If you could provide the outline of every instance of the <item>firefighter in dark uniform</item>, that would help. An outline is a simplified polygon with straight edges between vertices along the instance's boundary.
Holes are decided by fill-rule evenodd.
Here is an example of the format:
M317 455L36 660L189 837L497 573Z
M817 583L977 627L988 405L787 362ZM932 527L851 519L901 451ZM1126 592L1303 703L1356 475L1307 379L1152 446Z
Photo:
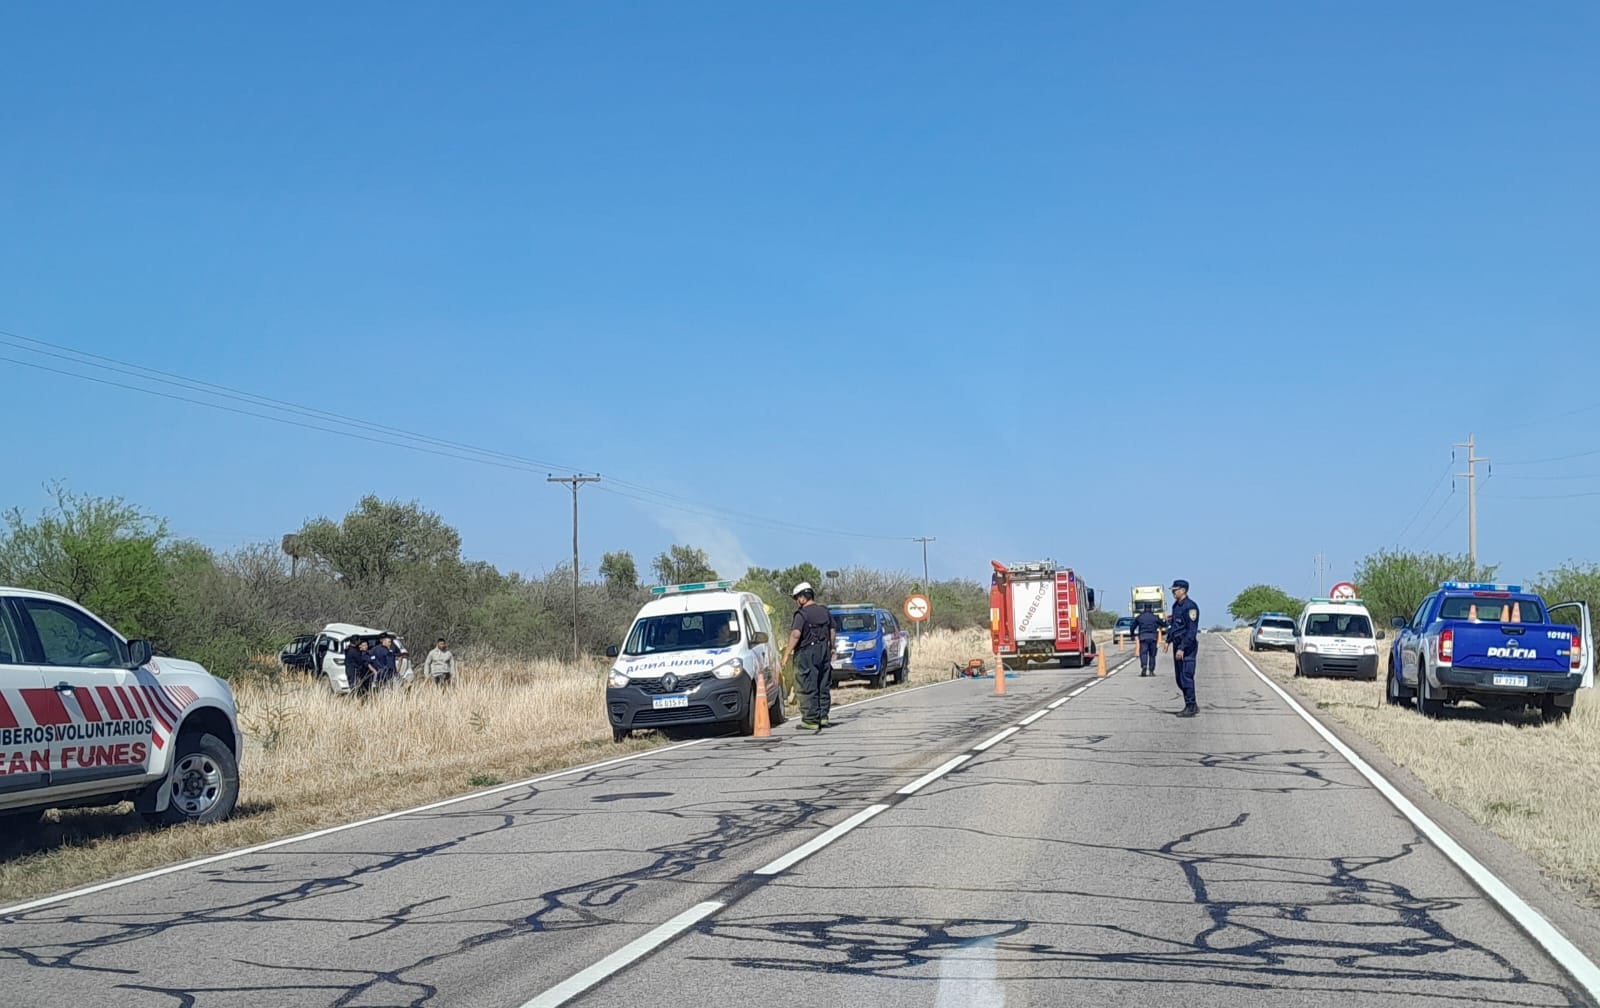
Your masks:
M815 602L813 587L804 581L795 587L792 596L799 606L794 616L787 651L795 659L795 683L802 712L801 729L817 731L828 726L831 703L832 672L830 662L834 644L834 629L831 612Z
M1141 677L1155 676L1156 656L1160 634L1164 626L1164 622L1151 606L1144 606L1134 620L1135 625L1134 630L1138 643Z
M1192 717L1198 713L1195 688L1195 678L1199 625L1199 608L1188 596L1189 585L1186 580L1178 579L1171 584L1175 600L1172 614L1167 625L1167 641L1173 652L1177 684L1183 695L1185 706L1177 716Z

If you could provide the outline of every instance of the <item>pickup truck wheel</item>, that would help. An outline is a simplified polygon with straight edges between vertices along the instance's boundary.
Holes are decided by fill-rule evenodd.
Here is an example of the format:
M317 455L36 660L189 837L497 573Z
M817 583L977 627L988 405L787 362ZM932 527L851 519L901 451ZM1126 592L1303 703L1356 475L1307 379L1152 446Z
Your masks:
M1444 699L1434 695L1427 678L1425 668L1419 668L1419 680L1416 703L1418 711L1424 716L1431 719L1441 718L1444 714Z
M1405 706L1409 699L1408 693L1402 687L1395 673L1392 654L1388 663L1385 695L1387 703L1398 706Z
M868 678L868 685L869 689L880 690L885 687L888 673L883 663L880 663L878 669L873 675Z
M1541 700L1540 709L1543 722L1548 724L1567 719L1573 710L1572 705L1562 706L1557 703L1558 694L1543 694Z
M895 680L896 684L903 684L908 681L911 664L911 653L908 648L903 654L899 669L898 669Z
M233 753L221 739L209 734L189 732L179 735L173 756L173 765L164 781L157 785L168 793L168 805L164 811L149 814L151 821L159 825L175 825L185 823L207 824L224 820L233 812L239 793L238 765Z

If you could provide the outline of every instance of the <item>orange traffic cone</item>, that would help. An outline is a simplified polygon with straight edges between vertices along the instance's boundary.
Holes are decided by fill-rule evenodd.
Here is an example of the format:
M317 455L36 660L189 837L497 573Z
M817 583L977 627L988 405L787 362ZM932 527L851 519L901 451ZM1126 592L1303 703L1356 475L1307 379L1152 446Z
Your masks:
M1097 662L1096 673L1097 677L1103 677L1107 676L1107 669L1103 650L1097 649L1096 654Z
M995 695L1004 695L1005 691L1005 685L1006 669L1002 657L997 653L995 660Z
M752 701L755 705L754 716L754 729L751 737L760 738L766 738L772 736L768 700L767 702L768 684L765 669L761 667L758 671L755 690Z

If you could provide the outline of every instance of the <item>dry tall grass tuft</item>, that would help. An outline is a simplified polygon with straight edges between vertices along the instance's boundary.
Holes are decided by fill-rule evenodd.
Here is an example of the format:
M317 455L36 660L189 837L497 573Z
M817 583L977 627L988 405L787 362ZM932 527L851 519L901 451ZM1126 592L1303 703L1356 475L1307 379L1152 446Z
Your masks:
M1413 773L1435 796L1450 803L1529 854L1587 903L1600 904L1600 702L1590 690L1582 692L1572 717L1563 723L1542 725L1537 714L1509 717L1470 704L1448 709L1445 718L1431 722L1411 708L1387 705L1381 668L1378 682L1294 678L1292 653L1266 652L1249 655L1261 670L1316 707L1376 744L1392 761ZM1246 650L1246 631L1231 632L1230 639L1242 651Z
M395 810L585 762L641 751L662 743L660 736L640 732L623 744L613 743L603 707L606 662L573 663L482 658L464 665L459 680L444 690L422 681L373 696L364 703L335 695L317 680L257 673L234 685L247 745L241 772L241 805L233 820L213 826L150 831L128 810L83 810L51 815L37 829L9 831L0 847L0 900L14 900ZM911 686L950 678L950 664L988 653L987 632L934 631L913 642ZM878 694L854 684L834 691L838 705Z

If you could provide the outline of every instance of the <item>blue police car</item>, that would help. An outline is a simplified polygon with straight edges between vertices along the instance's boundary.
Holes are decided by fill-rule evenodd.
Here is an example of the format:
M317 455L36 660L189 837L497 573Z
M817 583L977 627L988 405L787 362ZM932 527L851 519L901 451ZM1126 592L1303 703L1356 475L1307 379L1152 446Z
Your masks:
M910 634L900 628L894 615L887 610L867 604L829 605L835 629L835 650L831 660L834 685L853 679L865 679L871 689L882 688L887 682L904 683L911 668Z

